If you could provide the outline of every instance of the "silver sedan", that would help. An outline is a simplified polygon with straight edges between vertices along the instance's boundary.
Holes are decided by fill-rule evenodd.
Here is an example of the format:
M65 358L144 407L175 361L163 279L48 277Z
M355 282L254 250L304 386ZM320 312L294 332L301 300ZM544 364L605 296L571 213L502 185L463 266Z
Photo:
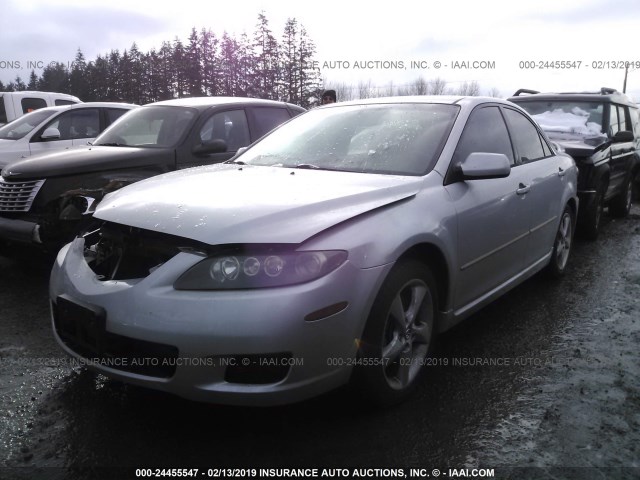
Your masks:
M386 405L403 400L419 382L427 364L435 336L541 270L557 276L566 270L578 206L576 192L577 170L570 156L557 152L526 112L506 101L477 97L401 97L342 103L315 109L289 121L230 162L157 176L108 195L95 212L102 228L76 239L61 250L52 271L50 289L54 335L64 350L91 368L113 378L198 400L241 405L272 405L302 400L348 383L369 402Z

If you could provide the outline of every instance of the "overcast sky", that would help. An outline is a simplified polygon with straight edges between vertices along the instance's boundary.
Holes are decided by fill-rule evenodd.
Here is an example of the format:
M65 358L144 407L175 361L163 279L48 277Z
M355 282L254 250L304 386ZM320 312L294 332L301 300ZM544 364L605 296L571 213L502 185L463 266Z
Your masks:
M54 61L71 62L80 47L88 61L113 49L126 50L135 42L143 52L177 36L186 43L192 27L210 29L220 35L226 31L238 37L243 33L253 35L259 11L264 10L276 38L280 39L286 18L295 17L315 43L322 76L327 82L344 82L355 85L361 81L383 86L392 81L397 87L421 76L428 80L439 76L453 88L464 81L478 81L484 94L494 87L505 97L522 87L545 91L578 91L608 86L622 90L624 70L614 64L625 61L640 62L640 2L636 0L542 0L508 3L503 0L463 1L459 0L421 1L394 0L379 3L341 0L327 0L303 3L271 0L213 1L181 0L172 4L146 0L112 0L108 3L88 0L4 0L0 20L0 80L7 83L19 75L27 82L31 69L26 64L45 65ZM523 67L555 60L581 62L579 68L559 69ZM627 90L640 102L640 68L629 71ZM476 62L489 68L466 68ZM420 68L412 66L412 61L419 62Z

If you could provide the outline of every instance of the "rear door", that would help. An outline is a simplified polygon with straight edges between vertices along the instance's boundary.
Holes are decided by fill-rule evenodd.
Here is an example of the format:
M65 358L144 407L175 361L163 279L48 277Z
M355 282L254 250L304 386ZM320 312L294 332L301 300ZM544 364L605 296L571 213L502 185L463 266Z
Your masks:
M528 214L528 187L531 182L529 172L515 167L515 158L507 127L498 105L478 106L471 114L452 160L452 169L447 176L472 152L501 153L508 157L513 168L507 178L464 180L453 181L445 186L455 206L458 220L458 270L455 284L454 305L457 310L471 305L522 271L525 264L523 253L526 249L531 218Z
M528 266L540 261L546 261L546 257L552 250L560 216L564 207L561 203L563 191L566 187L566 165L560 158L556 157L544 138L531 120L517 110L509 108L503 108L511 136L516 158L514 169L525 178L528 192L522 196L526 202L530 225L530 233L526 247L522 252Z

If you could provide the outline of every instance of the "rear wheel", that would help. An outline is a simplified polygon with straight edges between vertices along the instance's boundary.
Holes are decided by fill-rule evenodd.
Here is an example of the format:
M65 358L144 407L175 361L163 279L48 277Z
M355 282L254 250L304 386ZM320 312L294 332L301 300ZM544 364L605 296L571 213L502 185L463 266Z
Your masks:
M612 216L617 217L624 217L628 215L631 209L633 194L633 181L631 176L626 183L621 193L612 199L609 205L609 211Z
M596 190L595 197L592 203L587 210L580 226L581 228L581 232L585 238L592 240L596 240L600 230L602 216L604 208L604 199L606 188L605 184L601 183Z
M437 302L435 281L428 267L420 262L413 260L405 260L400 262L393 268L384 282L374 303L365 327L358 354L358 362L353 377L353 384L366 400L378 405L388 405L396 403L407 397L416 386L425 366L427 356L431 349L435 333Z
M573 238L573 234L574 216L573 211L570 206L566 206L561 218L555 240L551 258L547 269L548 273L555 277L559 277L563 275L566 269L571 249Z

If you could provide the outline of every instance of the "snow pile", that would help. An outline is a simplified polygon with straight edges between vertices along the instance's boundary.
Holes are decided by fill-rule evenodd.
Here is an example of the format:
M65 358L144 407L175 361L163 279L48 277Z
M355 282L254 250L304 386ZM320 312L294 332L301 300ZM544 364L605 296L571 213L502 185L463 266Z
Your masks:
M590 136L602 134L602 124L589 120L590 113L578 107L574 107L569 113L560 108L545 112L540 114L532 115L534 119L541 127L545 131L550 132L571 133Z

